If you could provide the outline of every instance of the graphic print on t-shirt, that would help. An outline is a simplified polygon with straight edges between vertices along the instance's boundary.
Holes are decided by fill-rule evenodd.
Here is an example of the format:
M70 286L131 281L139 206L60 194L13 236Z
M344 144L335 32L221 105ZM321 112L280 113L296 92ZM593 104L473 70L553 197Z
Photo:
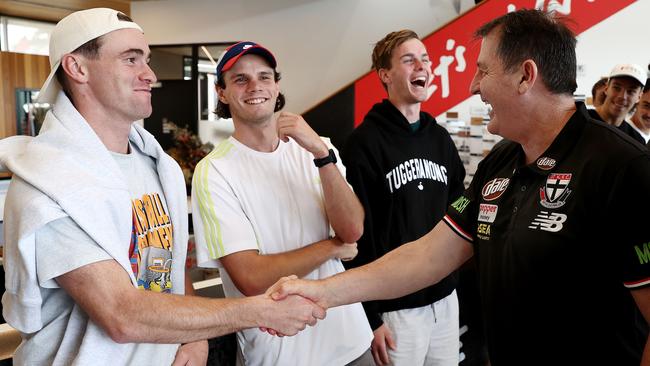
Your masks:
M172 251L172 225L166 209L158 193L144 194L141 199L132 199L133 227L130 254L131 265L139 288L159 292L170 293L172 288L171 277Z

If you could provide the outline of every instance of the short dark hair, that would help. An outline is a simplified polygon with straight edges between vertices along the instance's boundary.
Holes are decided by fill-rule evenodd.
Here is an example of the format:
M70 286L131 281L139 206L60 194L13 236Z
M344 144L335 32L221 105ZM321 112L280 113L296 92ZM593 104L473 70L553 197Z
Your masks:
M419 39L418 35L412 30L405 29L403 30L395 31L388 34L376 43L372 53L372 67L375 71L379 71L381 69L388 69L392 68L391 61L393 51L403 43L411 39ZM382 80L382 84L386 90L387 87Z
M103 35L88 41L71 52L73 54L80 54L87 58L95 60L99 58L99 52L103 42ZM60 65L56 73L57 80L61 86L62 89L71 101L72 100L71 95L72 94L66 77L65 72ZM117 16L118 20L122 21L133 22L133 20L128 16L118 11Z
M232 116L228 104L218 101L215 112L214 112L218 117L223 119L232 118ZM276 100L276 104L274 109L274 113L280 110L284 107L286 103L286 99L284 95L280 92ZM216 84L219 88L224 89L226 88L225 81L222 73L222 76L218 78ZM281 79L281 74L274 68L274 79L277 84Z
M491 21L480 27L475 33L476 37L483 38L494 31L498 31L499 39L497 54L504 66L505 71L511 71L526 59L532 59L536 64L540 73L542 81L551 92L557 94L573 94L577 88L576 77L576 39L574 34L566 25L566 18L560 18L555 15L532 9L523 9L507 14Z
M606 86L608 82L608 78L604 77L602 78L601 78L593 85L591 91L592 97L595 101L596 97L596 94L599 88L605 87Z

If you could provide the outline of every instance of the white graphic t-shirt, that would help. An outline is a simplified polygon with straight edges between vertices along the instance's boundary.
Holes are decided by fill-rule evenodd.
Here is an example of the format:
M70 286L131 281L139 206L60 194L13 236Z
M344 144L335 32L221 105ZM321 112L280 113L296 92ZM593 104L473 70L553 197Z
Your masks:
M41 288L43 329L32 335L24 335L25 340L15 353L14 361L20 364L73 364L85 337L89 320L87 316L71 316L75 302L55 281L57 277L89 264L113 259L69 217L63 217L48 224L35 233L37 270ZM123 247L125 255L130 255L132 267L140 289L161 292L170 292L173 286L171 282L172 225L159 179L155 167L155 162L132 145L130 154L112 154L127 179L132 198L132 213L133 227L131 243L115 243ZM133 365L155 364L168 365L173 362L179 344L131 344L126 364ZM111 356L102 353L102 344L95 344L98 359ZM157 311L154 309L141 309L141 311ZM112 342L107 334L105 342Z
M145 290L166 293L171 293L172 288L171 275L172 251L173 244L172 226L159 178L156 173L155 161L131 145L131 153L126 155L113 153L113 156L128 180L129 189L132 194L132 210L133 226L129 251L131 266L139 288ZM136 344L128 364L134 365L157 364L161 365L172 364L178 345L162 344ZM142 309L142 311L154 311L154 309Z

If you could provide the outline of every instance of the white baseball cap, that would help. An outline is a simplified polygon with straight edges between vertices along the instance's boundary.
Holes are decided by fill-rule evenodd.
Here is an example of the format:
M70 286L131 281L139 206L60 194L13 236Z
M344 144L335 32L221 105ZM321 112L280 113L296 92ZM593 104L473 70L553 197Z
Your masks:
M141 27L132 21L118 19L118 14L125 15L118 11L107 8L94 8L75 12L67 16L57 23L50 37L49 46L49 59L51 68L51 72L40 90L37 101L43 103L53 103L61 89L61 87L57 79L56 74L61 62L63 56L72 52L87 42L116 30L132 28L142 31Z
M642 85L640 86L645 86L646 81L648 77L647 73L640 65L636 64L617 64L612 70L609 76L609 79L616 77L629 77L634 79L638 81Z

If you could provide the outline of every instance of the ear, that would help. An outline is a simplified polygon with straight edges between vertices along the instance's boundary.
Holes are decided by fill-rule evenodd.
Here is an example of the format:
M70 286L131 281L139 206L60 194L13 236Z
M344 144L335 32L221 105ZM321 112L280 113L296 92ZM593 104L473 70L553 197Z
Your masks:
M72 54L67 54L62 57L60 66L64 71L68 77L68 78L77 83L83 83L87 82L88 78L88 68L86 64L85 65L86 59L82 57L84 56Z
M277 97L279 95L280 91L280 81L276 81L274 84L275 96Z
M223 89L217 85L215 85L219 101L220 102L224 104L228 104L224 94L224 89Z
M519 93L523 94L532 88L534 85L538 76L538 71L536 63L532 59L527 59L522 63L521 68L521 78L518 89Z
M389 70L382 68L377 71L377 72L380 79L383 84L387 85L390 80L389 71Z

